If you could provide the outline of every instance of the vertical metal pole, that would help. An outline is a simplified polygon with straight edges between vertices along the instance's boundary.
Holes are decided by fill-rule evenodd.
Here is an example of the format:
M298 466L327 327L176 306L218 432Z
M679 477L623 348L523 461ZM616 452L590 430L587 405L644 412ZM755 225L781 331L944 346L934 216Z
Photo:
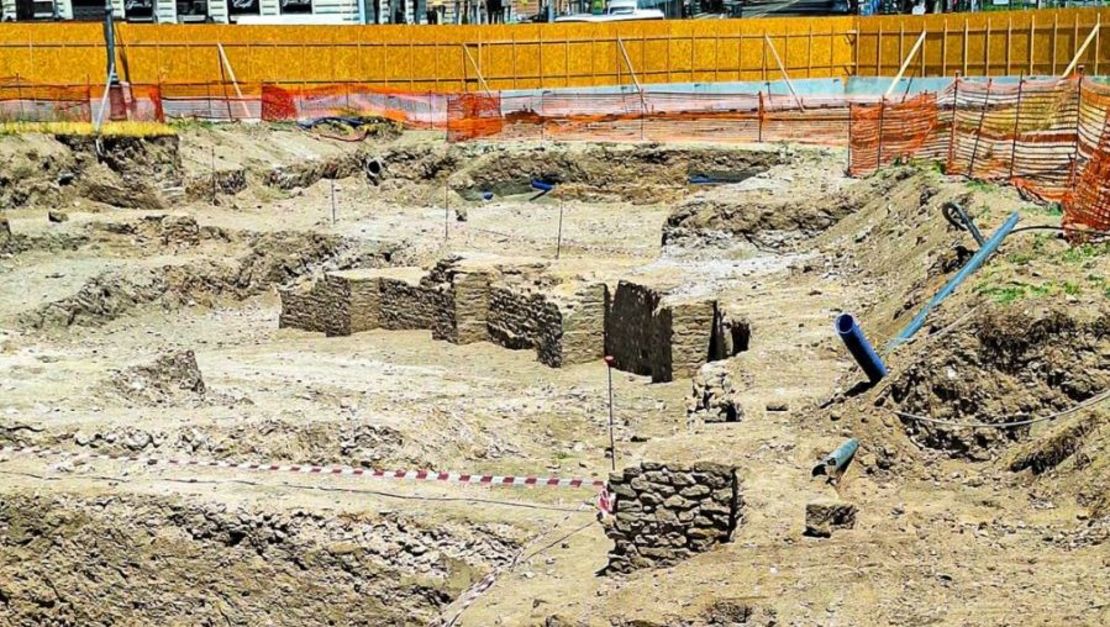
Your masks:
M210 169L211 177L211 202L214 206L216 203L217 188L216 173L216 157L215 148L211 147L211 165Z
M762 90L758 90L758 97L757 128L757 139L761 144L763 140L763 125L764 107Z
M886 99L884 95L880 103L880 108L878 130L877 152L876 159L876 171L880 168L882 164L883 132L884 131Z
M953 112L950 127L950 134L947 159L945 170L949 174L952 172L954 160L954 145L957 132L958 91L961 76L958 70L953 83L953 101L952 108Z
M558 222L557 241L556 260L560 259L561 247L561 242L563 222L564 202L561 198L559 209L559 218Z
M993 79L988 77L987 89L985 93L979 123L977 128L975 141L968 170L968 177L973 179L974 173L974 166L977 156L978 148L982 134L982 129L986 113L989 103L990 92Z
M336 195L335 182L335 178L330 178L331 211L332 225L335 226L337 219Z
M613 392L612 377L613 357L608 355L605 359L607 367L608 381L609 427L611 462L611 469L615 471L616 457L614 427Z
M1008 178L1012 180L1014 175L1016 156L1016 143L1019 129L1022 95L1023 95L1024 73L1023 71L1019 81L1015 117L1012 134L1012 145L1011 158Z

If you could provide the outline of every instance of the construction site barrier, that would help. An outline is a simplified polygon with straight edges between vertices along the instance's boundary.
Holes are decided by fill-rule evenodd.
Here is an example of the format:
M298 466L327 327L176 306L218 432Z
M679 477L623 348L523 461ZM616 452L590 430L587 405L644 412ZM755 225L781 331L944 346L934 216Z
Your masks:
M1087 73L1099 74L1110 68L1110 46L1105 45L1110 9L1047 10L913 16L729 19L497 25L379 25L307 26L136 24L117 25L116 66L122 80L134 84L210 84L228 81L257 85L267 83L310 88L315 85L353 83L409 93L486 92L495 90L740 81L860 76L920 76L1063 75L1072 66L1085 64ZM107 73L102 26L98 23L0 23L0 74L39 84L104 84Z
M855 92L843 85L840 93L814 95L806 83L789 84L786 94L771 87L744 93L612 89L587 91L559 90L441 94L384 91L371 85L352 83L309 87L274 84L211 83L188 85L124 85L118 98L103 98L103 88L30 84L20 80L0 79L0 120L87 121L100 118L102 103L112 107L103 118L161 121L190 118L218 121L301 121L333 116L381 116L410 128L445 130L447 141L490 140L523 140L667 142L688 141L723 143L786 142L850 147L849 174L862 177L895 162L925 159L942 163L947 173L988 181L1006 181L1043 200L1063 203L1067 223L1110 230L1110 84L1080 75L1067 78L952 79L940 91L898 94Z

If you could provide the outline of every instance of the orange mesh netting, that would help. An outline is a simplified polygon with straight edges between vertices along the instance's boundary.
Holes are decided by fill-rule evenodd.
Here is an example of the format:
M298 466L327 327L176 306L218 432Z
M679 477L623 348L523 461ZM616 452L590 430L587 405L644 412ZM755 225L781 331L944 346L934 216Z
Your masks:
M451 94L389 90L362 83L290 84L215 82L190 84L128 85L111 95L111 116L160 121L176 119L302 121L334 116L350 117L377 116L396 121L409 128L446 129L448 141L534 139L649 142L699 141L720 143L787 142L850 147L848 172L863 176L899 160L928 159L943 163L948 173L980 179L1010 182L1032 196L1064 203L1066 224L1110 229L1110 142L1107 115L1110 110L1110 86L1083 77L1025 79L957 79L940 92L890 98L872 95L798 95L771 90L748 93L709 93L645 91L626 86L606 92L572 90ZM89 121L99 109L103 87L83 85L36 85L16 77L0 78L0 120Z
M877 104L856 104L851 107L850 174L856 176L873 172L881 166L918 157L925 147L931 144L938 132L939 122L937 99L935 94L925 93L903 102L881 102Z
M503 125L501 110L501 100L499 95L463 94L454 94L447 97L447 136L449 141L458 141L496 135L501 132Z
M1080 102L1080 137L1078 153L1080 159L1086 158L1085 164L1079 169L1073 185L1064 198L1065 215L1063 222L1065 226L1080 226L1100 230L1110 230L1110 87L1103 85L1093 85L1085 89Z
M29 83L18 77L0 77L0 121L22 120L31 121L91 121L90 88L86 85L48 85Z

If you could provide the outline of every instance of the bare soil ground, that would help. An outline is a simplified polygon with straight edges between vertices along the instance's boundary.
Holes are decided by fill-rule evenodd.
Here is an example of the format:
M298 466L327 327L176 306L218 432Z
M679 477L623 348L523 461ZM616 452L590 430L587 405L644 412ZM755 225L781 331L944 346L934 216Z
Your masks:
M846 153L793 147L615 146L536 144L444 145L440 137L415 132L346 143L283 127L183 129L174 140L121 145L103 160L82 142L43 136L0 137L0 194L12 237L0 238L0 446L41 446L64 452L597 478L609 475L605 364L547 368L529 351L433 341L428 331L373 331L335 338L278 327L278 288L309 280L330 269L431 264L450 253L537 260L559 275L605 281L641 279L685 296L716 297L730 316L751 322L750 348L722 365L734 380L742 420L724 425L687 421L691 380L652 384L649 377L614 372L617 468L645 461L715 461L739 467L746 510L734 540L676 566L623 576L601 575L609 548L589 490L491 488L98 460L77 462L52 454L0 453L0 623L15 625L195 624L200 625L420 625L442 618L463 625L733 625L1106 624L1110 619L1110 422L1102 405L1031 426L1004 429L955 427L899 418L895 410L953 421L999 422L1002 415L1045 415L1084 402L1110 387L1110 257L1104 244L1070 245L1050 230L1018 233L932 317L915 340L888 352L885 344L968 258L976 243L941 217L943 202L960 201L987 233L1017 210L1023 225L1059 225L1059 216L1008 189L947 178L927 168L899 167L861 181L845 178ZM872 389L833 333L832 320L842 310L854 313L892 370ZM805 503L832 495L858 505L858 524L824 539L803 537ZM809 476L814 463L848 436L862 444L849 473L834 487ZM739 182L696 186L689 178L733 173ZM468 605L464 593L491 572L495 583ZM559 183L555 193L533 200L532 178Z

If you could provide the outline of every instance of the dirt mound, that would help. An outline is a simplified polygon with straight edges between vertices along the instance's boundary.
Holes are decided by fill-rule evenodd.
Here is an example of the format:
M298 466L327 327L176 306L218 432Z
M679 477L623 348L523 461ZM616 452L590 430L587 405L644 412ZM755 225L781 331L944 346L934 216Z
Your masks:
M941 420L994 423L1015 421L1065 409L1110 387L1110 374L1102 365L1110 350L1110 308L1086 314L1051 301L1022 308L984 304L964 323L942 338L894 361L894 371L878 402L890 401L888 408ZM905 418L901 419L908 435L921 445L945 451L954 456L980 460L989 458L1000 447L1027 437L1029 426L1006 428L961 428Z
M16 493L6 495L0 506L0 547L8 558L0 566L0 623L13 626L141 623L146 624L260 624L283 625L327 624L368 625L427 623L460 592L491 569L506 563L519 547L513 528L480 524L438 523L428 528L417 518L388 513L382 515L318 513L301 510L256 509L147 496L76 497L65 494L43 497Z
M92 324L114 319L140 305L159 301L165 308L174 308L189 304L213 304L217 298L225 296L242 299L258 293L272 286L285 284L313 271L323 264L335 261L338 256L348 251L349 242L337 236L302 232L249 233L247 252L232 260L210 261L191 261L180 264L109 270L89 280L73 295L41 306L20 316L23 324L35 328ZM189 220L159 221L157 229L161 237L190 237L195 233ZM347 263L366 257L355 250Z
M0 142L0 205L11 207L34 206L56 207L68 204L75 198L84 198L118 207L139 208L158 208L166 205L162 192L168 187L180 185L182 176L177 137L172 135L144 138L121 136L102 136L99 151L94 137L83 135L60 135L52 136L28 134L3 138Z
M163 188L182 185L182 169L177 136L173 135L145 138L110 136L101 138L100 150L96 146L96 141L93 137L59 135L56 139L76 154L91 155L92 159L82 158L83 167L78 171L75 181L77 194L82 197L114 206L130 208L160 208L166 205L163 195Z
M484 192L492 192L496 197L529 193L531 180L538 179L557 184L560 197L591 201L621 200L638 204L654 203L675 200L687 192L690 177L705 173L731 173L737 178L753 175L785 159L780 154L772 151L699 148L684 149L654 145L621 146L597 145L583 146L562 145L551 147L543 146L492 151L471 157L460 171L450 177L451 187L466 198L476 199Z
M852 183L843 189L836 189L831 181L812 171L804 181L798 181L787 190L761 185L754 179L743 185L727 187L702 193L680 204L663 225L663 244L690 247L705 247L721 241L730 242L738 239L763 248L780 248L806 240L831 227L844 218L889 195L892 188L904 184L908 173L901 177L877 177Z
M104 389L131 403L151 405L194 403L204 400L206 389L201 372L192 351L187 350L162 355L151 363L113 371L102 385Z

